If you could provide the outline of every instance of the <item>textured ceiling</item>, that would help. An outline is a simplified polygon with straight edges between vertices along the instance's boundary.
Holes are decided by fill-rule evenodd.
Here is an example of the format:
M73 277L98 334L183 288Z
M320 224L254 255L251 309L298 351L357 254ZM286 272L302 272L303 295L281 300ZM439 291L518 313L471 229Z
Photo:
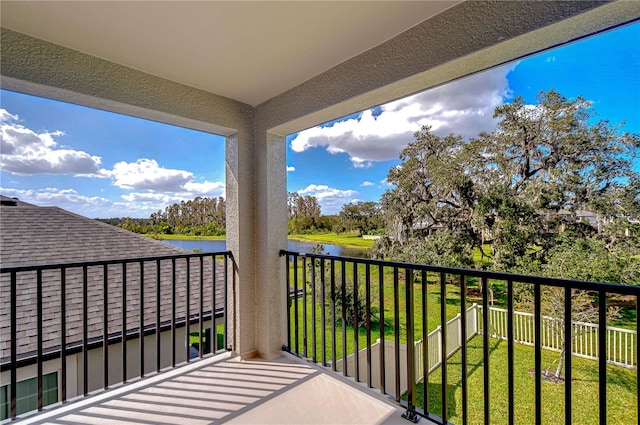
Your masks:
M414 1L294 2L170 1L166 2L126 1L119 2L15 1L2 1L1 23L4 27L183 84L214 93L254 106L266 101L381 43L454 5L460 1Z

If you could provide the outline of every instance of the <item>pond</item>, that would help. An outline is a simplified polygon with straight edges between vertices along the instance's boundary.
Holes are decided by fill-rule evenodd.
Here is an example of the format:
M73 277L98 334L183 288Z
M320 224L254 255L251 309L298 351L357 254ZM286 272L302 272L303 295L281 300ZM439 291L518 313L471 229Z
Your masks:
M198 249L204 252L216 252L226 250L226 241L222 240L164 240L165 243L184 249L191 251L194 249ZM336 245L328 244L323 244L325 251L331 255L364 258L368 258L368 250L360 248L348 248ZM311 253L312 249L317 243L311 242L288 240L288 250L303 253Z

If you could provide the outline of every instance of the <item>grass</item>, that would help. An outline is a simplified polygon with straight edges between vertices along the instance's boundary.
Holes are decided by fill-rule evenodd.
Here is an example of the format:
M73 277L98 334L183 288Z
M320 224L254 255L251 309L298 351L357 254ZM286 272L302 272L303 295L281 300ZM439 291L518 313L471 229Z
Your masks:
M306 306L302 297L296 300L298 308L298 348L302 354L304 343L303 329L306 317L307 329L308 356L312 356L312 333L315 326L316 336L317 356L321 359L321 335L324 327L326 336L326 356L330 361L332 354L332 335L330 299L328 289L324 305L325 319L324 326L321 321L323 307L319 295L314 306L309 282L307 282ZM393 272L385 267L383 279L384 334L386 340L393 340L395 333L395 318ZM427 290L427 332L434 330L440 323L440 284L428 279ZM380 335L379 327L380 311L378 290L379 272L376 266L370 269L370 279L372 283L371 308L376 311L371 320L371 341L373 344ZM336 312L336 357L341 358L346 346L347 355L355 352L355 336L354 325L346 325L346 342L342 341L342 326L340 314ZM398 314L400 341L404 344L407 338L406 331L406 306L404 295L406 291L404 271L400 271L398 278ZM460 292L458 286L449 284L446 287L446 320L450 320L460 312ZM414 340L422 339L422 302L416 302L414 308L415 324ZM362 326L357 329L359 350L366 346L367 338L366 329ZM346 286L353 286L353 264L348 263L345 268ZM413 286L415 300L422 300L423 283L418 280ZM291 331L295 336L295 303L290 305L290 321ZM365 281L365 268L361 265L358 269L358 282L362 285ZM298 267L298 289L302 288L302 267ZM293 271L290 267L290 286L294 286ZM342 285L338 274L336 278L336 286ZM314 310L316 316L315 325L312 317ZM295 349L295 339L292 339L292 349Z
M636 371L608 364L607 369L607 414L609 423L622 424L637 423L638 417ZM572 371L572 418L574 424L589 424L598 423L598 362L574 357ZM514 408L515 424L535 423L535 380L528 372L534 368L534 351L532 347L515 344L514 349ZM489 411L492 424L506 423L508 416L508 362L506 341L490 339L490 384ZM483 372L482 337L476 337L468 343L468 424L484 423ZM447 371L447 418L454 423L461 422L462 402L461 373L461 351L448 360ZM542 380L542 424L564 423L564 383L557 384ZM428 384L428 411L442 416L442 392L441 369L437 368L430 376ZM554 363L558 353L542 350L543 368L549 367L555 369ZM416 387L416 406L424 407L424 386L421 381Z
M288 238L294 240L310 242L323 243L341 246L348 248L359 248L366 249L371 247L375 241L364 239L356 233L339 234L333 233L327 233L325 234L313 234L289 235ZM225 240L227 235L209 236L201 236L174 234L144 234L143 236L159 240Z
M348 248L360 248L365 249L369 248L374 244L375 240L364 239L356 233L347 233L343 234L329 233L323 234L294 234L288 235L288 238L294 240L310 242L323 243L341 246Z

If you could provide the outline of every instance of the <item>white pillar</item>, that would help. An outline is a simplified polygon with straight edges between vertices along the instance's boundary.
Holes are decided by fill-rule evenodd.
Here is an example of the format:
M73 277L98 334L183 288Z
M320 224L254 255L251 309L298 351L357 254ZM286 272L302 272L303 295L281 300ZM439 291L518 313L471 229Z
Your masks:
M234 351L244 355L248 355L255 350L255 286L254 282L255 270L254 257L255 253L254 224L254 163L254 146L252 138L249 134L236 133L226 137L226 237L227 249L233 253L235 267L229 275L229 285L234 289L235 293L229 295L229 303L233 305L228 308L228 334L232 339Z
M287 203L286 158L286 141L284 137L269 133L262 132L256 135L257 171L256 194L257 198L256 219L256 278L257 350L260 355L267 358L278 354L286 340L286 321L287 295L285 265L285 258L279 256L279 250L287 248L287 224L288 220Z
M248 134L237 133L226 138L227 248L233 252L236 268L233 274L235 289L234 306L229 315L229 325L235 332L233 339L235 351L244 356L256 355L267 357L278 355L286 337L286 297L284 260L278 256L280 249L286 249L287 230L286 187L286 144L284 137L256 131L255 139Z

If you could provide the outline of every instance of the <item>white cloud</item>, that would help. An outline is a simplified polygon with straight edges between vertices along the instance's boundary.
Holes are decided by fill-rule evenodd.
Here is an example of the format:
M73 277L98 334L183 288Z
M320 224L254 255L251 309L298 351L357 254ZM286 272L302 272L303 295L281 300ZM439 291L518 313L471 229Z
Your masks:
M221 182L212 182L206 181L202 183L193 182L189 182L184 185L183 192L180 192L180 195L186 195L188 199L192 199L198 196L205 197L225 197L225 183Z
M0 167L7 172L20 175L47 174L69 174L79 176L105 177L105 171L100 168L101 160L100 156L94 156L82 151L57 148L56 138L64 136L63 132L59 131L38 133L17 123L18 117L1 108L0 113Z
M81 195L74 189L69 189L47 188L35 190L23 190L8 188L0 188L0 192L5 196L18 198L22 201L36 205L43 206L56 206L69 211L91 218L101 218L125 216L138 217L147 217L153 210L148 213L135 204L129 204L121 202L115 202L106 198L97 196L92 197Z
M131 206L138 211L144 212L140 217L149 217L150 214L159 210L163 210L168 206L172 204L193 199L193 197L184 196L180 196L164 193L142 192L132 192L120 197L126 201L126 205Z
M509 95L507 75L517 64L509 64L467 77L451 83L381 106L377 115L371 110L362 112L358 117L335 123L329 126L312 128L301 132L291 141L291 148L296 152L301 152L314 147L324 147L329 153L348 153L354 167L369 167L372 162L389 160L398 158L399 153L413 138L413 134L424 125L431 125L434 132L439 135L454 133L467 137L477 136L481 131L492 131L497 124L493 116L494 107L501 105Z
M25 202L41 206L55 206L91 218L133 217L140 218L148 218L150 214L164 209L171 204L189 200L199 195L185 192L177 194L146 192L131 192L121 196L121 200L114 200L99 196L83 196L73 189L61 189L53 187L35 190L24 190L0 187L0 194L9 197L15 197Z
M372 182L368 181L365 181L359 186L364 187L370 187L376 185Z
M6 110L2 108L0 108L0 124L7 122L17 121L20 118L18 117L20 116L11 114Z
M187 199L192 199L198 196L205 197L217 197L225 195L225 184L221 182L196 182L193 173L183 170L172 169L161 167L154 159L140 159L133 163L121 162L114 165L113 170L109 173L114 179L115 186L125 189L150 191L150 195L155 192L173 194L178 200Z
M291 172L295 171L295 167L293 166L287 166L287 172Z
M114 185L126 189L144 189L158 191L174 192L181 191L186 184L194 179L193 173L187 171L181 170L162 168L155 160L142 158L133 163L121 162L115 164L110 174L114 179Z
M343 205L354 201L358 192L354 190L343 190L330 187L326 185L322 185L310 184L305 188L297 192L301 195L304 196L310 195L316 198L321 207L322 213L327 215L336 214L341 210Z

